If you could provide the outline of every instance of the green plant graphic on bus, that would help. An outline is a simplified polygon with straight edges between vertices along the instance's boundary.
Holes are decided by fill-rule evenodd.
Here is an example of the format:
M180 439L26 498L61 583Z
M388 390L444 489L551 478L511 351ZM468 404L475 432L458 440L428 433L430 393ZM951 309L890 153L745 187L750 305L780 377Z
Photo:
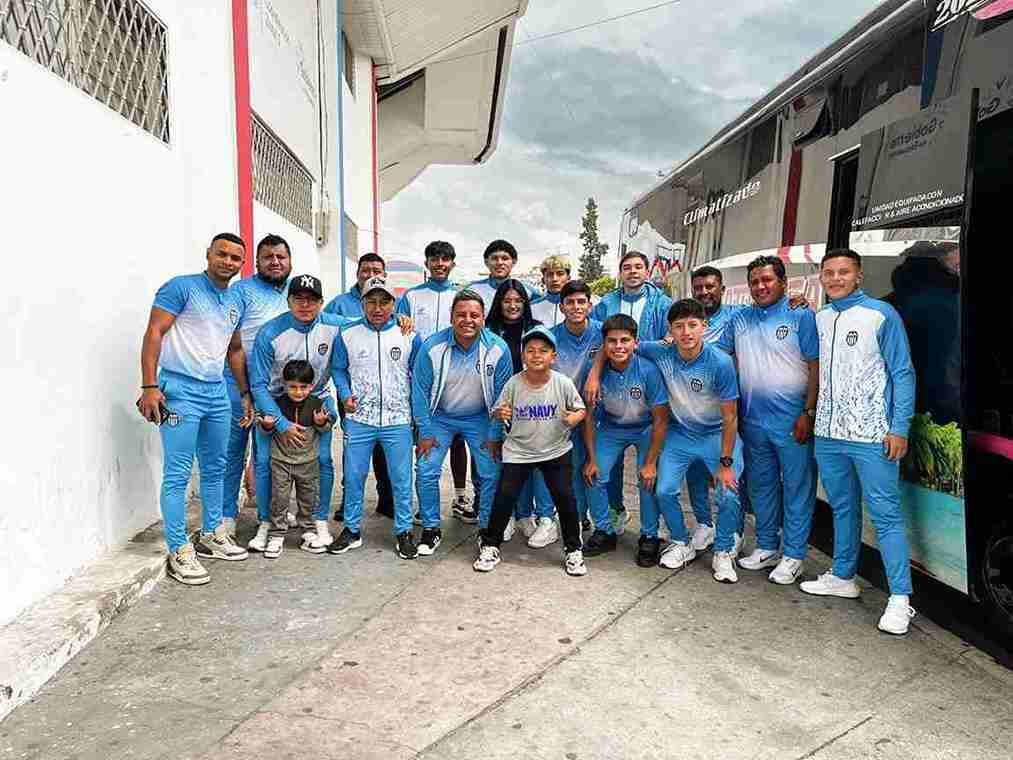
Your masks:
M914 415L909 434L910 449L901 466L904 479L931 489L959 497L963 497L963 455L961 430L955 422L939 425L933 422L929 413Z

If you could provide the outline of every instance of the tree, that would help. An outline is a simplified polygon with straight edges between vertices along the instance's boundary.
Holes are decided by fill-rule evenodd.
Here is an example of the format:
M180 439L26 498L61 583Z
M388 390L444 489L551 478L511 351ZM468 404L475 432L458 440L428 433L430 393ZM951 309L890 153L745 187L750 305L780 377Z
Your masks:
M597 296L604 296L613 290L618 286L615 278L608 275L603 276L589 283L593 294Z
M598 208L594 198L589 196L582 220L582 231L579 236L585 252L580 257L578 276L587 283L599 279L603 274L602 257L608 253L608 244L599 242L598 229Z

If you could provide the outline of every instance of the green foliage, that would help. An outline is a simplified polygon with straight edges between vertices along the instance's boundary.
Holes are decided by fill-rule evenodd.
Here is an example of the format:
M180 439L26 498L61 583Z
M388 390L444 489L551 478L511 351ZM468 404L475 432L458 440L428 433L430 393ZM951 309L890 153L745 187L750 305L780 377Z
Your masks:
M608 244L600 243L598 233L598 209L594 198L590 197L587 202L582 220L582 231L579 236L585 252L580 257L578 273L579 278L587 282L596 281L605 273L602 264L602 257L608 253Z
M940 426L933 422L929 413L914 415L909 434L909 452L902 463L902 473L905 479L932 489L958 496L963 496L963 452L961 430L954 421Z
M607 275L604 275L590 282L589 285L595 296L603 296L617 287L617 282L615 278Z

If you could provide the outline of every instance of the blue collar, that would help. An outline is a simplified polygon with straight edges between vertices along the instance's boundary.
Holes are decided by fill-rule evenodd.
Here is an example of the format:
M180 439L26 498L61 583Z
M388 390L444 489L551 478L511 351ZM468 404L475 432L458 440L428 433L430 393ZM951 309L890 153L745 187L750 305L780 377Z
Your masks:
M558 305L560 302L560 293L547 293L542 297L546 300L553 303Z
M425 285L431 289L437 291L445 291L453 288L453 283L448 279L441 282L432 280L427 280Z
M754 304L754 308L764 317L773 314L778 314L785 311L788 305L788 301L787 296L784 296L774 303L767 307L761 307Z
M563 325L565 330L568 334L576 339L581 340L585 339L591 331L590 321L588 318L584 331L579 334L573 332L569 327L566 321L564 319Z
M252 277L262 286L271 289L277 292L283 292L286 286L287 282L284 282L276 285L270 282L269 282L258 273Z
M831 302L831 305L834 310L840 312L848 309L863 301L867 298L863 290L859 288L854 291L846 297Z
M388 319L383 325L378 328L374 327L369 321L367 317L363 316L363 324L369 329L378 332L383 332L398 324L394 316Z
M640 287L636 293L632 294L628 294L624 286L620 285L619 291L620 291L620 299L629 302L633 302L647 296L648 290L645 283Z
M312 322L305 323L295 318L291 311L289 311L288 315L293 328L298 332L303 333L308 333L320 323L320 318L319 314Z
M476 337L470 348L466 349L459 343L454 333L451 327L451 349L459 351L467 357L477 350L482 342L482 336L481 331Z

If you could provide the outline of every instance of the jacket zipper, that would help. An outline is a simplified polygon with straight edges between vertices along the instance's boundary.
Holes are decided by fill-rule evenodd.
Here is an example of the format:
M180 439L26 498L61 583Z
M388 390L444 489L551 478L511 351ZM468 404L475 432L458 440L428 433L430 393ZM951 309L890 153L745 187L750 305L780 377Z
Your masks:
M440 327L440 309L442 292L437 290L437 304L436 327L436 331L439 331Z
M834 360L836 344L837 323L839 319L841 312L837 312L834 319L832 336L830 362L829 381L829 389L830 409L827 436L828 438L832 437L833 428L834 394L833 384L834 372Z
M382 377L382 357L381 334L379 330L377 330L377 336L378 354L377 358L378 362L378 376L379 398L379 427L382 427L383 396Z

